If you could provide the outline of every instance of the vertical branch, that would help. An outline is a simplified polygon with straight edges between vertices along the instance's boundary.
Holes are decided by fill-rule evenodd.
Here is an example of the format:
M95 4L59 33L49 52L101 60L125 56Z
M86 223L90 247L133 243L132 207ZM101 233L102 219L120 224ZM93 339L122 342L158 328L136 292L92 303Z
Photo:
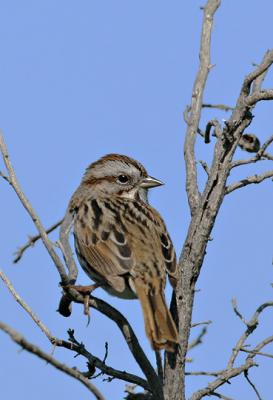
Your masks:
M200 49L199 56L200 60L199 69L194 84L190 110L190 114L186 120L188 126L187 129L184 147L184 154L186 166L186 188L191 214L193 217L200 208L201 197L198 189L195 153L195 142L202 108L203 94L208 74L211 68L210 55L211 35L214 15L220 5L221 0L208 0L204 9ZM176 353L170 354L166 354L165 361L165 382L164 393L167 400L185 400L185 362L191 323L191 312L193 303L194 291L194 287L192 284L192 273L191 271L194 261L188 262L188 254L185 258L186 262L182 262L182 255L179 263L181 268L176 292L173 296L171 308L172 313L179 326L179 330L181 347ZM185 281L181 283L184 280L182 268L187 275ZM182 315L181 306L185 312ZM179 310L177 313L177 305ZM186 242L185 246L189 245Z
M208 0L204 10L201 39L201 43L199 55L200 63L198 72L194 84L190 109L190 114L188 118L187 125L188 125L186 135L184 147L184 154L186 166L186 188L192 216L200 203L200 196L198 188L196 163L195 154L195 144L197 131L199 124L201 113L203 98L203 94L208 75L209 72L212 66L210 62L210 57L211 35L213 23L213 17L221 2L220 0Z

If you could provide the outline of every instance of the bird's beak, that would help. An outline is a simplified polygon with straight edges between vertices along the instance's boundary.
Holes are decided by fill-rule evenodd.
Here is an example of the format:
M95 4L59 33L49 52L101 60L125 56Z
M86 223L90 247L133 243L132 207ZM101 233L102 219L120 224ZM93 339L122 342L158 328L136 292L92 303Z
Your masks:
M150 188L160 186L165 184L161 181L153 177L147 176L149 177L145 177L140 184L140 187L143 188Z

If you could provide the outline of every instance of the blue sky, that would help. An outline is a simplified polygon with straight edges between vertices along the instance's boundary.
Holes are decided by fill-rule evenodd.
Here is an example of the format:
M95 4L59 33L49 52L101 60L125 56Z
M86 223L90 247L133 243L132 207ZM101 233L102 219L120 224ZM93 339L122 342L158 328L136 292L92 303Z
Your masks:
M202 15L200 7L204 3L194 0L190 2L153 0L63 1L23 1L0 2L0 88L0 122L22 187L46 226L50 225L63 215L70 196L76 187L86 166L106 153L117 152L130 155L141 161L152 175L164 181L166 185L153 191L150 198L165 220L179 255L189 222L189 212L184 188L185 184L183 145L185 130L182 113L190 98L198 63L198 52ZM249 318L259 304L272 298L272 181L233 192L225 200L216 223L198 284L193 321L213 320L203 345L192 351L193 363L188 365L188 370L215 370L224 368L232 348L244 328L232 311L231 298L236 297L243 314ZM140 373L114 325L94 310L88 329L80 306L75 305L72 317L64 320L56 311L60 294L59 278L51 261L41 244L28 251L19 265L12 265L12 252L36 229L8 185L3 181L1 185L1 227L2 247L0 265L21 295L55 335L66 339L66 329L74 328L77 336L96 356L103 357L105 340L109 342L108 363L114 367ZM212 62L215 66L209 76L204 101L234 105L244 76L273 44L273 3L269 0L247 2L224 1L215 18L212 46ZM14 399L23 394L28 400L64 397L86 399L91 397L84 387L25 351L21 352L4 334L0 333L2 364L0 372L2 398ZM1 284L1 319L16 328L30 340L50 352L50 345ZM142 316L138 302L123 301L107 296L101 289L95 294L110 302L126 315L136 330L144 347L153 363L154 358L144 333ZM272 134L272 103L259 104L254 113L255 117L249 132L256 133L262 141ZM271 374L273 361L258 358L259 367L249 372L266 400L272 394ZM242 378L236 378L221 391L236 398L256 399L255 394ZM98 378L95 382L107 399L122 399L124 384L116 380L108 384ZM262 316L260 326L248 343L253 344L272 333L272 310ZM55 349L55 356L69 365L85 370L85 362L62 349ZM234 172L229 179L233 181L272 166L269 162L256 166L248 166ZM205 145L198 140L197 159L211 160L212 146ZM229 115L215 110L205 110L201 122L202 129L208 120L217 117L221 121ZM209 378L188 378L188 394L206 384ZM272 88L273 75L271 70L264 85ZM80 272L79 283L88 283L86 276ZM200 167L200 184L204 183L204 174ZM240 158L247 156L238 150L235 157ZM196 327L192 337L199 331Z

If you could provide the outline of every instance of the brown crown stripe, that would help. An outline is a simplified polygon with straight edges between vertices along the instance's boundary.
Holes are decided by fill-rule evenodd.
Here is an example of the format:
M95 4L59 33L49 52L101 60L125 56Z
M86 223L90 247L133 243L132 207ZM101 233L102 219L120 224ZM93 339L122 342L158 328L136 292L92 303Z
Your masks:
M127 156L113 153L114 154L108 154L102 157L98 160L89 165L90 166L86 169L88 170L93 168L94 167L104 163L107 161L120 161L124 162L129 165L133 165L141 172L143 176L147 176L148 175L146 170L143 165L139 163L139 162L132 158Z

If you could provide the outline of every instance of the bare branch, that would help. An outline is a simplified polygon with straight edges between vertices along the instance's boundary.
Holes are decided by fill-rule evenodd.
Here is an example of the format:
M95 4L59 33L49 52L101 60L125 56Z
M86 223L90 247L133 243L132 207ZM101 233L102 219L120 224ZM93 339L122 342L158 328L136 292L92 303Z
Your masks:
M210 396L214 396L224 400L232 400L231 398L217 392L214 392L210 394Z
M273 89L267 89L269 90L264 90L259 92L255 92L254 94L248 96L246 101L248 106L252 106L254 105L258 102L264 100L272 100L273 98Z
M11 182L8 176L4 174L4 173L0 171L0 176L10 184L11 184Z
M248 323L244 317L243 317L238 308L237 301L234 297L232 300L232 306L235 313L241 320L247 327L248 325Z
M248 350L244 348L241 348L240 351L245 352L251 354L255 356L258 355L270 358L273 358L273 355L268 353L261 352L252 350Z
M18 294L13 286L9 280L3 272L4 271L0 271L0 276L12 295L15 299L30 316L33 320L46 336L51 343L55 346L62 347L74 351L79 354L87 358L90 363L101 370L102 372L118 379L121 379L127 382L133 383L143 387L145 390L150 390L148 383L143 379L135 375L128 373L124 371L120 371L111 367L106 365L105 361L101 361L99 358L94 356L89 352L81 345L75 341L72 343L67 342L52 335L48 328L46 327L40 319L31 309L25 302Z
M246 178L241 180L226 187L226 194L229 194L235 190L239 189L246 186L250 184L258 184L265 180L273 177L273 170L269 170L271 171L267 171L264 173L259 175L255 175L247 177Z
M38 216L34 210L30 203L22 191L16 177L15 172L11 163L6 145L4 141L3 135L0 131L0 149L6 168L8 172L8 176L11 185L15 191L22 204L32 219L41 236L41 238L48 252L57 268L63 282L67 283L67 277L66 273L65 268L59 257L55 251L53 245L49 239L45 230Z
M200 344L202 344L202 340L205 335L206 335L207 331L207 327L203 327L203 328L200 332L198 336L190 343L189 342L188 351L193 349L195 347L199 345Z
M258 400L262 400L262 399L256 387L252 381L250 379L248 375L248 371L244 371L244 375L247 381L253 389L257 396Z
M261 90L263 82L266 76L267 72L267 70L266 70L261 74L253 81L252 88L252 93L259 92ZM267 58L269 50L265 54L262 62L265 62ZM252 65L256 66L258 65L254 64Z
M256 347L252 350L252 354L249 355L248 358L254 358L256 354L257 353L264 347L269 344L273 342L273 336L270 336L268 337L255 346Z
M51 333L48 329L42 322L39 318L24 301L18 294L12 284L6 276L3 271L0 270L0 277L5 284L12 295L15 299L21 306L29 315L35 323L47 337L51 342L53 342L55 338L53 337Z
M243 322L246 326L246 330L245 331L241 336L236 344L237 345L233 348L231 356L228 362L228 369L232 367L233 366L237 356L242 348L247 338L257 327L259 323L258 319L260 315L265 309L269 307L273 307L273 302L266 302L258 307L252 317L250 321L246 321L238 310L236 303L232 305L236 314ZM263 346L267 344L267 342L263 343L262 341L262 347L257 347L252 351L260 351L260 350ZM255 354L253 354L248 356L248 358L254 358Z
M206 143L210 143L210 136L211 128L214 127L215 129L215 135L217 138L221 137L222 131L220 124L217 120L218 119L213 119L208 122L205 131L204 142Z
M248 96L250 92L251 86L257 78L262 76L264 80L265 74L268 70L268 68L272 65L273 61L273 50L268 50L265 55L262 62L254 71L247 75L245 79L241 90L241 94L244 96ZM255 92L252 94L254 95L260 91L257 91L257 88L255 88Z
M199 160L200 165L201 165L208 176L209 176L210 171L208 166L206 162L202 160Z
M196 392L191 396L190 400L199 400L208 395L209 395L213 394L215 390L221 386L226 383L232 378L237 376L254 366L255 364L251 358L251 363L249 358L248 360L246 360L244 364L237 368L233 368L225 370L218 378L208 384L205 388L201 389Z
M104 398L97 388L91 383L90 383L88 379L84 377L82 373L75 369L69 367L65 364L61 363L50 355L41 350L40 348L33 344L29 342L20 334L12 328L0 321L0 330L1 330L9 335L11 339L23 348L29 352L44 360L53 366L57 369L69 375L79 381L94 395L97 400L104 400Z
M226 112L231 111L235 108L233 107L222 104L215 104L203 103L202 106L204 108L209 108L218 109Z
M159 378L140 345L136 336L131 326L125 317L117 310L104 301L92 296L89 301L89 306L97 310L109 318L116 323L122 334L133 356L140 367L146 378L150 386L150 389L159 400L163 399L162 388ZM75 289L71 288L68 291L69 295L74 302L82 304L84 303L84 297L78 292Z
M185 372L185 375L190 376L212 376L217 377L223 373L224 371L222 370L220 371L211 372L205 371L189 371Z
M41 234L36 234L38 235L30 236L29 235L29 240L22 246L18 248L18 249L15 253L15 258L12 263L16 263L20 261L24 253L29 247L33 247L36 242L40 239L41 239ZM59 226L61 225L62 221L63 220L59 220L48 228L46 231L47 234L51 233L53 231Z
M192 328L202 325L208 325L212 323L212 321L210 320L206 321L205 321L191 324L191 328Z
M109 377L122 380L142 387L146 390L151 391L151 389L147 381L141 378L136 375L123 371L118 370L109 366L105 363L106 357L102 360L95 356L91 353L85 348L84 344L77 341L74 336L74 330L68 330L69 338L69 342L60 339L56 339L55 346L62 347L71 350L75 352L79 355L81 355L87 359L89 364L93 367L93 369L97 368L104 374L110 375ZM95 379L94 375L92 378ZM96 375L99 376L100 374Z
M209 0L204 8L204 12L199 57L200 60L199 69L194 83L192 99L190 109L191 111L189 117L184 148L184 152L186 167L186 188L188 196L188 199L192 215L193 215L200 202L200 195L198 190L196 165L194 145L195 146L196 135L200 119L201 111L203 100L203 94L208 75L211 68L210 55L211 31L212 31L213 19L214 15L220 4L220 0Z

